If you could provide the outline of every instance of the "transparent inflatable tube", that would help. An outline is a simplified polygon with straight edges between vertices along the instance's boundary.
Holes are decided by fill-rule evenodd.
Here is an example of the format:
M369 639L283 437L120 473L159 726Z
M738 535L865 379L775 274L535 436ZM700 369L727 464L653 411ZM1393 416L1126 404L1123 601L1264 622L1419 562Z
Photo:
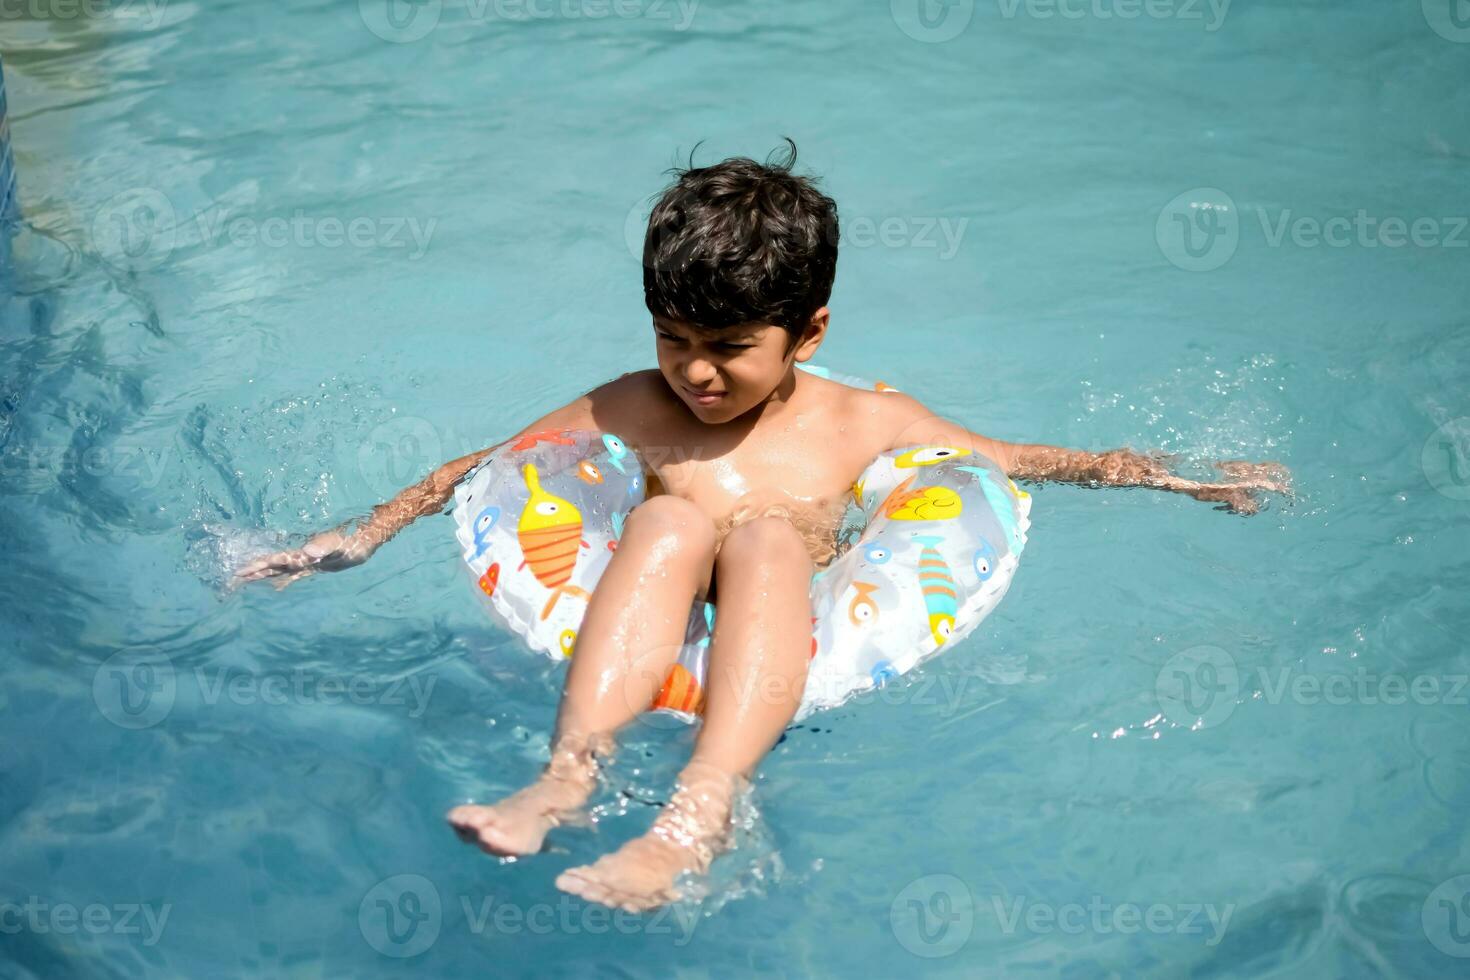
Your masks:
M955 447L918 445L879 454L854 484L835 559L813 576L811 592L814 617L811 663L797 719L836 705L902 674L972 631L1005 596L1025 544L1030 502L991 459ZM531 433L483 461L456 490L454 516L462 557L491 613L534 648L556 658L572 657L588 599L612 556L628 513L646 498L642 462L615 434L583 430ZM699 600L692 607L681 651L650 708L692 722L702 711L715 606ZM859 387L885 391L890 386L803 366L816 374Z

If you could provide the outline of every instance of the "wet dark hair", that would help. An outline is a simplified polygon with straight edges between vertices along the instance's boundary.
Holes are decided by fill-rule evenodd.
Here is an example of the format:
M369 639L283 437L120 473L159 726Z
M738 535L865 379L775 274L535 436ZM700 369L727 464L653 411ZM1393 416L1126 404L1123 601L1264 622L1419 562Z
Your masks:
M803 333L813 313L828 302L835 274L838 239L838 221L835 201L816 190L815 179L792 174L797 149L790 139L785 155L764 164L739 156L702 168L690 167L671 171L676 179L662 194L652 210L643 249L645 303L650 312L712 334L743 323L770 322L790 332L787 353Z

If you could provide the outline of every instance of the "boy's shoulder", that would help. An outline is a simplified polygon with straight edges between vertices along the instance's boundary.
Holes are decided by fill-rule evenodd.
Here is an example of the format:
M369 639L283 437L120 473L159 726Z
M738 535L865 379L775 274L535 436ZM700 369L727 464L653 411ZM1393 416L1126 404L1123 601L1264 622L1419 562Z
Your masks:
M893 396L900 394L895 389L879 390L863 388L811 373L806 375L805 382L812 393L812 401L819 405L844 413L860 413L872 419L885 419L894 413L897 401Z
M666 429L673 411L680 406L658 369L643 369L622 374L588 393L591 411L598 427L603 431L614 432L637 444L649 433Z
M916 397L887 386L880 389L858 388L828 379L816 379L824 383L816 389L819 399L832 406L836 415L844 424L856 422L858 453L864 456L922 444L960 444L974 436L959 422L935 413Z

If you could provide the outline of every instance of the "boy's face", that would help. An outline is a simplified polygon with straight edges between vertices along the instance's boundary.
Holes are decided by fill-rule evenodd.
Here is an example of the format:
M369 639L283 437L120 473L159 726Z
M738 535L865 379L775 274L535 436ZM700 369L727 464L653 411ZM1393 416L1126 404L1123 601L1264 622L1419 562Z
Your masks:
M767 399L787 375L796 361L807 361L820 343L828 315L825 307L816 314L801 340L793 345L788 330L773 324L750 324L729 328L714 336L697 332L688 324L659 317L654 318L658 364L664 379L698 419L710 425L733 420ZM719 397L700 398L701 392Z

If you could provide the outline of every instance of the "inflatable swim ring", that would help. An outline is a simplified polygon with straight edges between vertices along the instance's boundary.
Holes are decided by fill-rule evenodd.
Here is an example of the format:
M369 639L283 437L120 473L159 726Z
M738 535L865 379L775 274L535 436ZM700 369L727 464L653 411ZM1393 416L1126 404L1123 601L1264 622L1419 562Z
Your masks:
M918 445L879 454L856 482L839 534L836 558L812 576L813 614L812 657L798 720L881 685L965 636L997 605L1007 590L1026 540L1030 502L993 461L976 452L946 446ZM557 658L572 657L588 598L615 551L627 514L646 498L642 462L615 434L582 429L530 433L486 458L456 489L454 515L463 560L494 615L534 648ZM708 650L715 622L716 606L700 600L693 605L681 653L650 708L692 721L702 712ZM882 391L892 387L802 364L801 369L853 386Z

